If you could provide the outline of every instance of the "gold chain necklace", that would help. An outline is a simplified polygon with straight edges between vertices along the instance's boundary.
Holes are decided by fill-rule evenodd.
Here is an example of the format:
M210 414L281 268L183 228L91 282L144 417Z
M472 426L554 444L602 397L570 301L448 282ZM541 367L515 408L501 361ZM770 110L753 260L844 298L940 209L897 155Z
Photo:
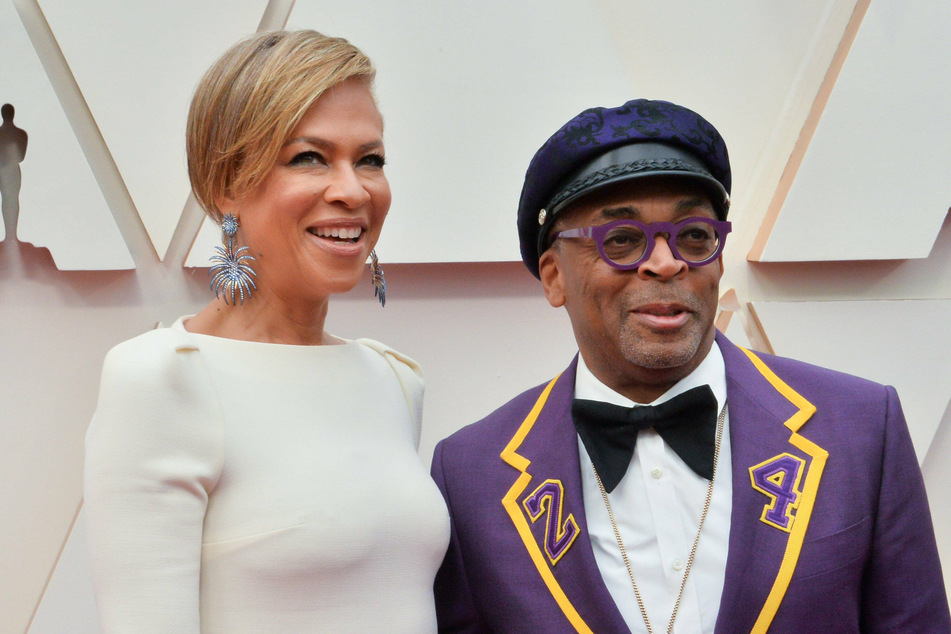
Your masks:
M688 559L675 603L667 629L667 634L672 634L675 620L685 588L687 578L692 566L696 553L702 528L711 503L713 490L722 438L723 426L726 410L725 403L718 417L714 456L713 473L707 489L706 496L698 528ZM637 603L649 634L653 633L644 602L635 581L631 565L616 522L608 496L597 470L592 462L592 468L605 504L614 533L632 584Z

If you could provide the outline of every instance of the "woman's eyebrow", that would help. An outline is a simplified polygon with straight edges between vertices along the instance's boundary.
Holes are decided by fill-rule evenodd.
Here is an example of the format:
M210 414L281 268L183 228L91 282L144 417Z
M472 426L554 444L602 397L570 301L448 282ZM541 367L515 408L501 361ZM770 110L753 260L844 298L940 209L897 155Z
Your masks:
M333 142L319 137L307 136L303 136L290 139L282 146L285 147L295 144L306 144L327 150L333 150L337 146ZM382 140L378 139L360 145L357 149L359 153L365 152L370 150L377 149L383 146Z

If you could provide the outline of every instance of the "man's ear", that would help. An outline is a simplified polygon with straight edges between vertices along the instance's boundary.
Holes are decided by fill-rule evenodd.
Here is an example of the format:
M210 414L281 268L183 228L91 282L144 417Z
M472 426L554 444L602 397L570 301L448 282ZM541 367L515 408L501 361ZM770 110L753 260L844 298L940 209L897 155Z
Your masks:
M541 256L539 260L539 274L546 297L551 306L558 308L565 304L565 284L560 255L557 248L548 248Z

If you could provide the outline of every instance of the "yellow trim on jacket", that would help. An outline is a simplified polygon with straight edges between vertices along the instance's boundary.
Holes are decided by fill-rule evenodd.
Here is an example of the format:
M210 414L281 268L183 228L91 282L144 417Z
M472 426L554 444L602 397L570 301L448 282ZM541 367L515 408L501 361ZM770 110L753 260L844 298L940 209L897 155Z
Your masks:
M779 393L797 407L798 411L783 424L792 431L789 442L812 458L807 474L800 502L779 571L766 601L752 630L753 634L766 633L778 610L790 583L798 561L816 499L819 484L828 456L828 452L799 434L798 430L816 411L816 407L782 380L771 370L752 352L744 348L740 348L750 359L756 368Z
M592 634L592 630L585 622L572 604L556 579L532 534L529 524L521 510L518 499L527 488L532 477L527 471L531 461L516 452L533 427L553 388L561 374L548 384L519 428L500 455L503 461L521 472L520 476L502 499L502 504L512 520L528 552L540 575L560 608L578 633Z

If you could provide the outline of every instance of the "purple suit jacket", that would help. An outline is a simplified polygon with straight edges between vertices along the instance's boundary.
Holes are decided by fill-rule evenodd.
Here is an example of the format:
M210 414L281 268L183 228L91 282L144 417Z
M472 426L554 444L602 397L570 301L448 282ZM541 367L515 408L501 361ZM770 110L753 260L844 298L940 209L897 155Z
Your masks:
M717 334L726 369L732 451L733 499L728 556L716 632L831 632L951 632L951 621L923 481L895 389L796 361L746 352ZM450 508L452 531L449 549L435 584L440 632L558 633L563 632L629 632L598 571L587 530L583 506L577 438L570 414L577 360L549 384L526 391L484 419L446 438L435 449L431 471Z

